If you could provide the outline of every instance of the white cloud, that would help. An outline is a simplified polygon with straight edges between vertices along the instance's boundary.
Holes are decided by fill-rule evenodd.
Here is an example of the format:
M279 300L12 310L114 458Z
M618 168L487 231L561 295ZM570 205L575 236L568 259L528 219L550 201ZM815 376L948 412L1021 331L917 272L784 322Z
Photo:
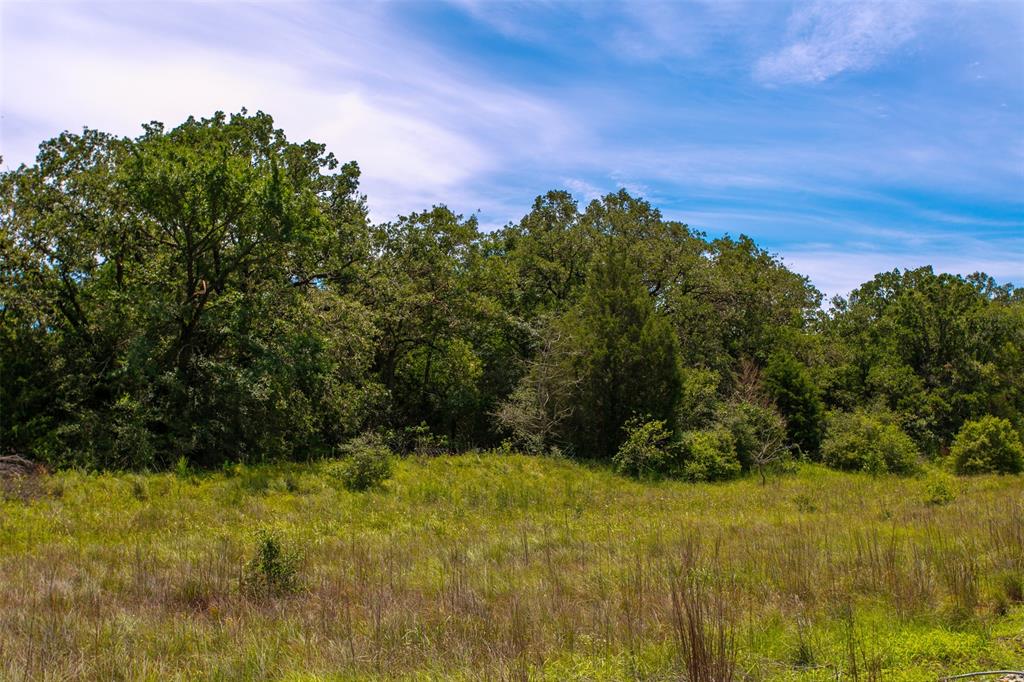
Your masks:
M606 191L584 180L576 178L569 178L564 181L565 187L578 198L582 198L586 202L592 201L601 197Z
M73 46L29 45L24 46L42 56L29 68L7 75L9 97L7 111L21 118L34 120L54 131L86 124L123 132L136 131L142 121L157 119L174 125L191 114L209 114L216 110L263 109L275 115L278 124L291 133L325 141L343 157L361 159L368 178L385 177L400 185L453 185L485 167L487 159L473 142L425 120L382 108L357 90L340 88L335 93L304 84L302 75L289 67L260 60L235 60L219 54L193 50L187 57L148 54L124 64L116 55L98 50L80 51ZM265 86L274 83L272 92Z
M930 264L935 271L966 275L981 271L995 278L997 282L1020 282L1022 277L1021 264L1024 260L1024 245L1019 244L995 259L990 252L972 251L960 254L932 250L904 253L889 251L860 251L840 249L833 247L803 249L797 248L786 248L779 250L783 260L789 268L808 277L815 286L825 294L826 300L835 295L845 296L878 273L898 269L911 269Z
M844 72L866 70L914 37L923 11L921 5L913 2L876 2L819 2L798 10L790 17L789 36L791 42L779 51L760 58L755 69L755 79L767 84L820 82Z
M375 221L443 202L494 227L522 214L534 196L561 183L586 201L622 185L710 233L743 231L787 255L826 292L844 292L882 269L928 262L963 272L981 268L1002 279L1023 279L1024 247L957 241L955 232L1011 234L1024 165L1019 105L997 109L1020 82L1020 68L1006 59L1006 45L985 58L1004 70L1007 85L994 101L959 96L952 107L946 89L930 88L905 98L899 92L836 87L786 93L753 87L747 76L752 51L764 52L763 26L782 25L789 10L768 3L699 5L574 3L509 4L466 0L465 11L519 42L537 42L559 55L534 83L517 68L507 72L493 54L431 32L406 20L407 4L212 3L13 3L0 1L0 150L8 167L33 158L38 141L87 125L122 135L137 135L141 122L157 119L173 126L190 114L263 109L293 138L323 141L341 160L357 159ZM868 69L926 32L921 6L869 2L862 4L816 4L792 14L777 52L761 59L757 73L763 84L820 81L843 72ZM744 77L723 70L724 88L704 88L702 68L721 59ZM682 102L652 84L679 76L696 85ZM584 73L609 55L590 56L589 49L609 51L624 71ZM868 230L867 222L915 230L907 237ZM954 20L934 11L929 20L960 26L974 15L963 9ZM991 18L974 18L976 32L996 26Z
M303 6L289 6L282 14L261 6L180 5L193 15L172 31L164 29L160 6L153 5L154 16L120 11L120 5L46 5L45 17L31 6L4 7L3 46L3 99L0 103L0 142L6 166L32 160L37 143L62 131L91 126L122 135L138 135L142 121L159 120L174 126L189 115L208 115L217 110L263 109L293 138L321 141L342 160L357 159L363 171L363 184L376 220L443 202L460 202L466 185L509 161L509 142L520 155L556 146L569 129L559 111L547 102L487 81L486 77L450 63L411 37L400 35L373 12L344 11L342 27L330 26L330 18ZM224 39L213 41L202 31L224 25Z
M1003 228L1024 225L1019 221L978 219L973 221L979 227L998 228L981 233L960 233L938 228L927 221L918 221L914 216L928 211L910 204L900 207L909 213L900 224L890 218L876 223L859 221L843 214L756 206L747 211L725 208L665 211L669 216L683 221L714 236L726 231L735 236L742 232L757 236L759 245L779 254L790 269L808 277L826 296L845 295L880 272L932 265L936 271L967 275L981 270L1001 282L1024 282L1024 239ZM969 216L958 216L966 221Z
M488 25L491 29L508 38L531 42L545 41L551 37L550 31L544 23L536 21L536 13L543 13L552 9L550 3L513 1L496 2L492 0L449 0L450 4L456 6L479 22Z

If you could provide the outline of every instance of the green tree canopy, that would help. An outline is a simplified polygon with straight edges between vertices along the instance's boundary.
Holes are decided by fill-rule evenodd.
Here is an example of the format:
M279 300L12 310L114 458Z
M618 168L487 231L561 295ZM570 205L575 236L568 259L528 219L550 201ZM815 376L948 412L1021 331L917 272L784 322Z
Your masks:
M883 412L928 455L941 454L964 424L993 415L1020 434L1024 425L1024 293L981 274L964 277L921 269L881 273L823 313L818 290L747 236L710 239L622 189L581 205L565 190L544 193L519 221L490 232L443 205L374 225L369 222L356 163L341 164L322 144L290 141L268 115L243 113L188 120L173 129L151 122L133 139L92 130L64 134L41 144L36 163L0 174L0 445L53 463L109 467L159 467L183 457L197 465L275 457L303 458L325 453L359 432L410 433L460 448L494 445L510 434L531 451L563 446L582 457L612 458L630 419L661 423L680 453L688 442L710 468L732 461L747 468L788 449L777 442L775 404L787 423L787 439L813 456L821 439L823 410Z
M5 356L32 358L13 376L5 370L3 402L36 411L36 428L5 419L5 442L45 452L49 459L75 461L84 449L96 463L125 465L185 456L207 464L225 457L256 457L307 452L359 425L357 389L372 356L373 327L361 305L342 296L348 270L367 255L362 248L366 227L356 164L341 165L320 145L290 143L265 113L190 119L171 131L154 122L137 139L120 139L89 130L80 135L65 134L42 145L37 163L4 175L4 241L14 256L2 274ZM52 398L47 408L31 395L33 390Z

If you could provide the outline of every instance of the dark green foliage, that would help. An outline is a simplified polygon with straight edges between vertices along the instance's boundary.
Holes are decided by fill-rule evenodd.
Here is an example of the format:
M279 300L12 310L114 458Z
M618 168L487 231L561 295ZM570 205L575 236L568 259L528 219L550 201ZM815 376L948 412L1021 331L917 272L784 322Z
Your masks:
M567 191L552 191L536 199L530 212L517 224L511 225L499 233L499 248L506 253L510 271L517 279L513 304L527 319L546 312L563 310L577 297L585 282L594 242L593 227L584 223L576 202Z
M450 444L446 436L433 433L425 422L415 426L410 426L393 433L388 440L390 447L401 453L431 456L450 452Z
M399 427L427 424L429 431L465 445L486 438L490 426L485 416L511 387L513 379L504 375L504 362L510 353L508 321L501 307L492 297L492 289L505 285L500 281L490 282L486 269L483 239L474 218L464 219L441 205L423 213L409 215L374 231L375 246L381 255L374 263L365 293L367 304L374 312L375 327L379 330L374 367L391 399L391 420Z
M988 415L976 420L966 422L955 437L950 453L957 473L964 474L1000 473L1007 474L1019 473L1024 470L1024 446L1019 435L1008 420Z
M883 272L850 294L849 299L836 299L824 329L825 355L819 372L829 403L845 408L880 403L896 413L902 426L927 453L936 454L949 445L963 422L990 414L1018 421L1024 413L1024 297L1010 286L998 286L983 273L966 277L934 272L930 266L914 270Z
M700 243L704 258L677 261L677 267L693 264L665 293L672 320L679 336L685 365L714 369L723 377L728 377L744 357L763 365L777 348L789 346L792 339L808 329L811 321L817 316L821 295L806 278L787 269L779 259L759 247L748 237L741 235L737 240L727 237Z
M684 430L690 430L702 428L713 422L720 402L719 390L721 382L720 376L716 371L692 368L684 368L682 376L681 396L677 413L679 427Z
M817 457L825 407L842 411L881 409L929 455L942 454L965 422L989 415L1024 424L1024 293L979 274L964 277L935 273L929 268L880 274L823 314L817 290L746 236L709 239L622 189L580 207L567 191L547 192L519 221L489 233L442 205L371 226L355 163L342 164L316 142L290 142L268 115L243 113L188 120L173 129L152 122L133 140L88 130L43 142L36 163L0 175L0 446L52 464L102 468L173 468L180 457L188 471L235 462L324 458L361 431L395 434L394 448L432 453L498 445L504 438L531 452L561 451L608 461L619 454L631 418L661 423L665 433L689 432L695 478L728 476L735 459L744 471L783 459L792 443L806 456ZM788 442L778 443L778 409L786 421ZM638 473L648 465L621 464Z
M667 427L666 422L659 420L646 421L640 420L633 420L625 425L625 439L612 460L615 470L620 473L642 478L665 474L671 466L674 454L671 431Z
M617 241L611 240L596 254L580 302L555 319L540 319L538 349L518 387L496 412L497 419L520 444L533 452L552 447L566 448L579 457L611 460L624 440L623 426L636 416L664 423L669 431L674 433L676 412L682 385L677 340L666 318L655 308L655 300L642 282L634 254Z
M914 442L899 428L891 414L856 411L851 413L834 413L829 417L827 434L822 445L822 457L825 464L837 469L853 471L864 471L875 474L890 473L905 474L914 472L919 466L920 452Z
M33 420L4 423L4 440L53 462L97 466L167 465L181 454L194 464L209 465L227 459L260 459L277 456L302 457L326 448L360 424L365 369L371 358L373 327L364 309L340 291L354 262L367 256L358 236L366 229L355 164L340 167L321 145L290 143L265 114L190 119L173 131L152 123L138 139L117 139L88 130L82 135L66 134L41 146L38 163L4 175L3 184L8 201L3 234L12 249L11 267L4 267L0 290L4 304L4 334L14 358L24 351L36 359L30 366L4 367L4 401L31 405L40 386L52 397Z
M611 246L594 261L581 303L560 322L574 348L569 375L574 383L567 397L575 408L568 420L565 437L579 456L612 459L623 439L622 428L630 418L642 415L667 423L672 430L682 382L677 340L666 319L658 313L633 261L624 249Z
M774 402L786 421L788 437L791 443L797 446L804 455L813 458L817 458L819 451L824 423L824 407L815 384L807 367L791 354L783 351L773 355L765 369L763 378L765 392Z
M344 489L357 492L364 491L377 486L390 477L392 472L392 453L376 436L365 435L353 439L339 449L340 459L330 464L326 473Z

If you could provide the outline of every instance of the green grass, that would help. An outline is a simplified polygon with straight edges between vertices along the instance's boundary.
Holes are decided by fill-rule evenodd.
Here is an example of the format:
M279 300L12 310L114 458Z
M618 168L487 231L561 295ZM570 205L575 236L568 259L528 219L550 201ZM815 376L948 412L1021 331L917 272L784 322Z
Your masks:
M1024 610L1017 587L1024 578L1024 477L945 478L936 473L905 479L838 473L810 466L762 485L755 478L725 484L641 483L562 460L493 454L401 460L385 486L357 494L332 487L322 465L243 466L217 474L94 475L60 472L46 482L43 495L0 501L0 679L273 679L277 680L422 679L679 680L685 668L671 593L681 585L695 586L697 598L722 607L707 622L732 634L738 671L749 679L812 680L855 679L934 680L940 675L1017 665L1024 661ZM248 590L257 549L270 535L288 552L298 552L297 588Z

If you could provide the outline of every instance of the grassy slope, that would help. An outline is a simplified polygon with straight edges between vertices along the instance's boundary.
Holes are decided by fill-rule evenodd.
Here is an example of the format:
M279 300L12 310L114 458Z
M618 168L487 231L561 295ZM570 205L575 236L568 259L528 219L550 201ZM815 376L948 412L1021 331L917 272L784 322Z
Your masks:
M562 461L514 456L464 456L402 461L383 491L344 493L330 488L317 465L265 467L187 478L166 474L148 476L59 474L48 482L49 494L29 501L0 501L0 679L185 679L361 679L374 676L415 678L678 679L669 576L686 567L712 592L724 595L735 630L739 667L753 679L834 679L836 669L884 679L934 680L938 674L1018 665L1024 660L1024 612L1014 583L1024 580L1024 477L982 477L955 482L956 500L942 506L925 503L930 479L877 479L809 467L762 485L754 479L719 485L643 484ZM292 596L255 599L238 588L260 526L270 526L289 546L302 549L302 591Z

